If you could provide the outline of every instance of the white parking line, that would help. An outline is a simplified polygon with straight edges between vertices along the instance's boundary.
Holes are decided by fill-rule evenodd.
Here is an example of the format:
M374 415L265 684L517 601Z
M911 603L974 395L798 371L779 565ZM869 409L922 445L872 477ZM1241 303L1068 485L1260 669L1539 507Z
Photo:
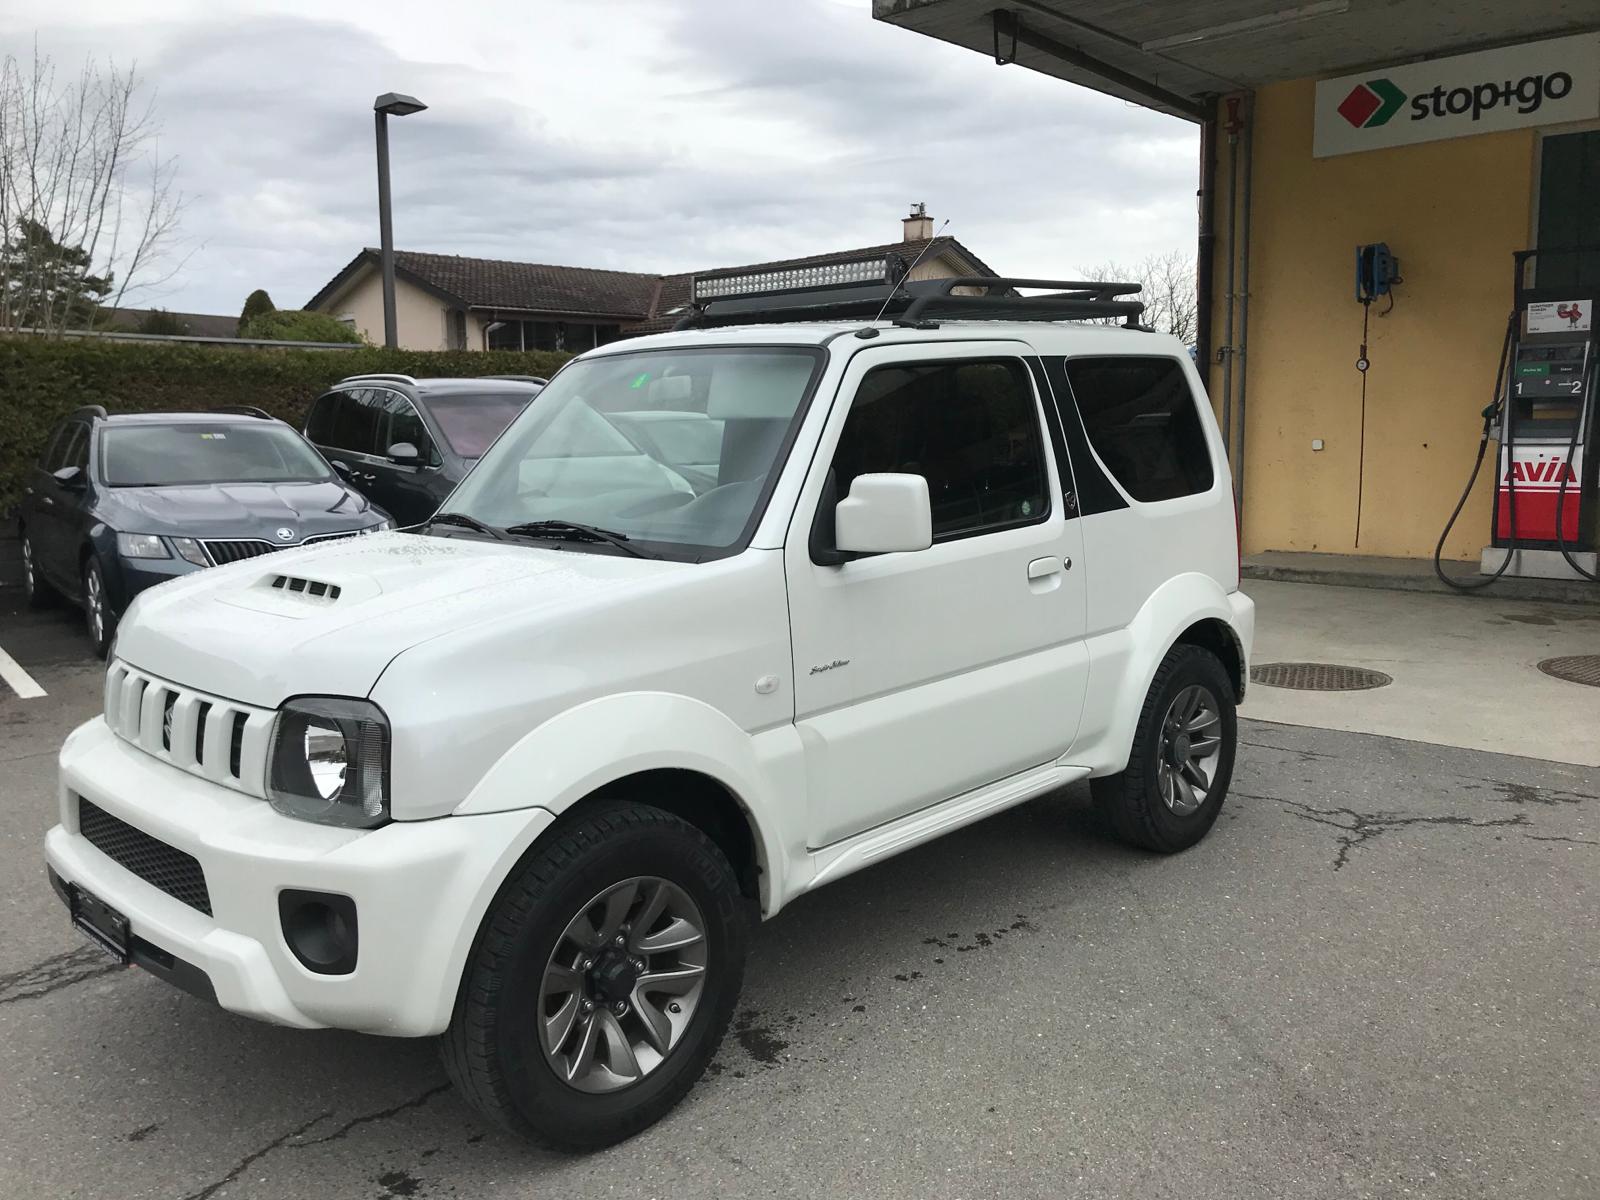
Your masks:
M48 693L0 646L0 677L21 699L44 698Z

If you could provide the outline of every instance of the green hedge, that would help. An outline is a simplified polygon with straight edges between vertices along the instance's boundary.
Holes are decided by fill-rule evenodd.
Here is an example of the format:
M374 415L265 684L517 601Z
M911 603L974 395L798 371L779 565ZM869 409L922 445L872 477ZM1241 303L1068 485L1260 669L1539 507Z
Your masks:
M289 348L251 349L190 345L0 338L0 516L15 512L27 466L36 460L46 437L60 417L83 404L99 403L111 412L207 409L223 405L254 405L300 428L309 402L339 378L365 372L393 372L422 377L478 376L496 374L550 375L570 356L555 352L420 352L362 348L345 351L314 351Z

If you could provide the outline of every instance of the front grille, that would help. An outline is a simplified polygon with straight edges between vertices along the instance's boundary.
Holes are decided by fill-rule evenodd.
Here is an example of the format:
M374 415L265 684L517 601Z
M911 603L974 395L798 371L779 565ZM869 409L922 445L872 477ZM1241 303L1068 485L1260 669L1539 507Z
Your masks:
M253 540L215 540L207 539L203 544L208 556L214 565L222 565L267 554L283 547L265 541Z
M310 545L357 536L361 530L348 530L339 532L309 536L298 543L271 542L253 539L206 539L203 543L205 550L213 565L222 565L253 558L299 545Z
M210 917L212 912L207 885L200 863L192 856L136 828L81 797L78 802L79 828L86 840L119 865L158 889Z
M107 669L105 692L106 721L116 735L156 758L218 784L261 797L265 797L265 766L275 713L195 691L140 672L119 660Z

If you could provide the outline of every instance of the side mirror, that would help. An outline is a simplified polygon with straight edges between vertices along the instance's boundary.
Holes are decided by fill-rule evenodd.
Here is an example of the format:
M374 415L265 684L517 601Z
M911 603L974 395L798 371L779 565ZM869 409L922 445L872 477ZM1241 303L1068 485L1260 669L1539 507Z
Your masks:
M81 490L87 485L82 469L76 465L68 465L53 471L52 476L60 486L69 490Z
M921 475L893 473L874 473L857 476L846 499L838 503L835 510L835 546L843 553L881 553L921 551L932 545L931 509L927 480Z
M400 465L417 465L421 459L420 452L414 444L407 442L399 442L388 447L387 456L391 462Z

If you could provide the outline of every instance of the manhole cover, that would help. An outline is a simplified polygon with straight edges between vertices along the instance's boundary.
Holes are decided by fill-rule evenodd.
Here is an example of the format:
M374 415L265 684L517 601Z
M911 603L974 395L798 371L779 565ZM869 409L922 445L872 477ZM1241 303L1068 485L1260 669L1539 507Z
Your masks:
M1308 662L1282 662L1262 664L1251 668L1250 677L1251 681L1265 686L1308 691L1342 691L1365 690L1383 687L1392 683L1392 677L1379 671L1344 665Z
M1555 678L1579 684L1600 687L1600 655L1574 655L1546 659L1537 664L1540 671Z

